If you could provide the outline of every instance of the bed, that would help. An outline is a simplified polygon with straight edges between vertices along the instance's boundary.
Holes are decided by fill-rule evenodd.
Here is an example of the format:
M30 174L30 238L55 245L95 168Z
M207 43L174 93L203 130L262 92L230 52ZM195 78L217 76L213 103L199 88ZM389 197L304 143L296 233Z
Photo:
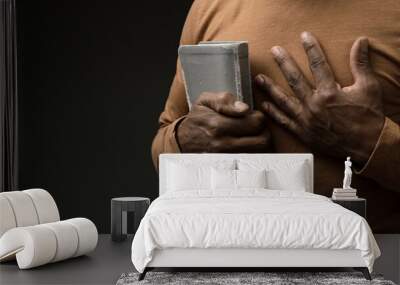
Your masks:
M154 268L213 267L255 268L278 267L351 267L362 271L366 278L370 280L374 261L381 254L367 222L364 218L334 203L327 197L313 194L313 158L311 154L162 154L159 159L159 197L154 200L141 222L132 244L132 261L136 269L141 273L138 279L143 279L147 271Z

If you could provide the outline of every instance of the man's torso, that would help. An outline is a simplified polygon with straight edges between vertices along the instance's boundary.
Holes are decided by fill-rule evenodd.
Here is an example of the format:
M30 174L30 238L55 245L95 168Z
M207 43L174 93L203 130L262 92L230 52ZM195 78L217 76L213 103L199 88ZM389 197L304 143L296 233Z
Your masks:
M385 91L384 104L385 115L400 124L400 1L396 0L375 1L371 0L337 0L333 1L303 0L218 0L216 1L204 1L210 4L204 6L198 23L202 27L201 40L205 41L228 40L245 40L249 42L251 69L252 75L263 73L269 76L291 94L292 92L269 51L274 45L280 45L289 51L311 83L312 77L308 67L307 59L300 41L300 33L304 31L312 32L320 42L335 74L338 83L342 86L354 84L349 65L349 55L352 44L360 36L368 36L370 43L370 57L375 71L378 75ZM368 219L375 231L400 231L400 193L384 189L372 180L354 175L352 186L359 189L359 195L368 199ZM315 164L315 193L330 196L333 188L341 185L343 178L343 160L314 152ZM304 152L313 151L287 131L269 121L269 127L272 133L274 151L281 153ZM255 91L256 101L258 105L265 95Z

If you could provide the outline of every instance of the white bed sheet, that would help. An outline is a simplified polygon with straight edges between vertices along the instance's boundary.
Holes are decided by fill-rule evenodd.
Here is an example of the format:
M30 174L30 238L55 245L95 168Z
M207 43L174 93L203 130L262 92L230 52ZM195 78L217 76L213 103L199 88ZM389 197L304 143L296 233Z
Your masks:
M210 192L188 191L172 192L162 195L153 202L141 222L132 244L132 261L136 269L141 273L152 258L155 249L178 248L248 248L299 249L359 249L367 267L372 272L374 260L381 254L367 222L360 216L332 202L326 197L306 192L257 189L245 189L247 190Z

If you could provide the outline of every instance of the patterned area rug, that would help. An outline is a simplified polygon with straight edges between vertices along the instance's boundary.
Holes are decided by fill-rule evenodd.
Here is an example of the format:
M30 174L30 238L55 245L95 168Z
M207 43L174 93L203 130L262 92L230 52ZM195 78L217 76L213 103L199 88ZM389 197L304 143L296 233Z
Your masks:
M271 272L148 272L144 280L138 281L138 273L133 273L123 274L115 285L137 285L153 284L162 285L166 284L173 285L195 284L232 285L238 284L243 285L252 284L282 285L313 284L344 285L348 284L355 285L361 284L376 285L396 285L392 281L384 280L382 276L378 275L372 275L373 281L366 280L360 272L281 272L277 273Z

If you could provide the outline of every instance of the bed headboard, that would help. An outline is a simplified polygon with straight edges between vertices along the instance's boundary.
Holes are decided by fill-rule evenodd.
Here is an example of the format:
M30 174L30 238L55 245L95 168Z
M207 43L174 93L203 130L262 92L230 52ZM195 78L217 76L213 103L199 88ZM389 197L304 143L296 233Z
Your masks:
M186 160L190 160L194 162L198 162L207 161L208 163L214 161L219 161L225 159L235 159L233 160L242 159L260 159L267 160L272 162L277 161L288 161L299 162L304 161L308 166L309 170L309 189L306 189L307 192L313 193L313 186L314 182L313 173L313 155L308 153L296 154L297 153L283 154L246 154L242 153L238 154L213 153L189 154L183 154L161 154L159 158L159 195L160 195L166 192L167 166L169 162L173 161Z

